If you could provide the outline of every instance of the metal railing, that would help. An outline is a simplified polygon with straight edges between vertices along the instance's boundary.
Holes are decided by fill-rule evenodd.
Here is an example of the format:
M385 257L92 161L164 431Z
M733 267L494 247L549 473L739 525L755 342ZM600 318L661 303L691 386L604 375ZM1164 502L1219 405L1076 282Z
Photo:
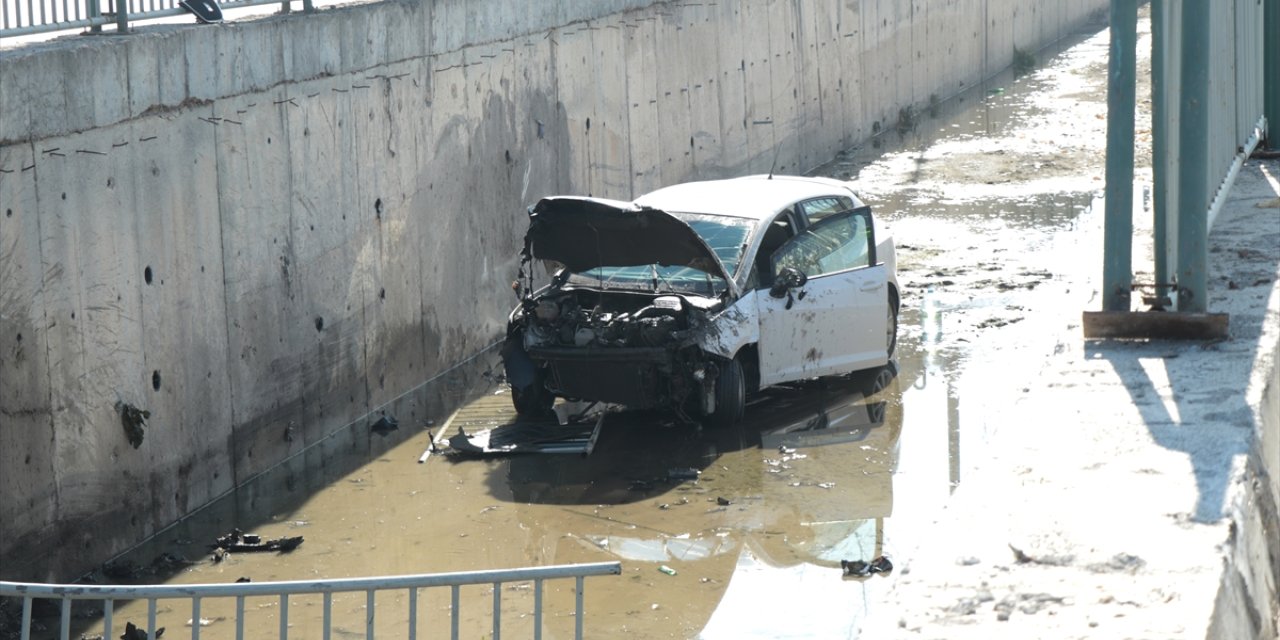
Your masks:
M575 578L575 638L583 638L584 578L590 576L621 575L621 563L607 562L498 570L321 580L221 584L113 586L0 582L0 597L22 598L20 637L24 640L31 638L33 602L38 599L52 599L60 602L59 638L66 640L70 637L72 600L102 601L103 638L116 638L113 619L117 601L145 600L147 604L146 638L154 640L157 626L157 600L184 599L191 602L190 638L199 640L202 623L202 601L213 598L235 598L235 639L245 638L245 600L250 597L277 597L279 616L278 637L282 640L288 638L290 595L322 594L322 638L329 640L333 626L333 595L341 593L365 593L364 611L365 638L374 639L376 596L377 592L408 590L407 632L402 637L412 640L417 637L419 591L430 588L450 587L450 636L457 640L460 631L461 587L468 585L493 585L492 639L499 640L501 631L503 583L533 583L533 638L542 638L543 581ZM262 637L261 631L255 631L252 637Z
M130 22L156 19L187 14L187 10L179 6L178 0L0 0L0 38L79 29L88 29L93 32L100 32L103 26L115 24L118 33L127 33ZM223 10L278 4L282 13L290 13L292 0L232 0L216 3ZM313 10L313 0L301 0L304 12Z

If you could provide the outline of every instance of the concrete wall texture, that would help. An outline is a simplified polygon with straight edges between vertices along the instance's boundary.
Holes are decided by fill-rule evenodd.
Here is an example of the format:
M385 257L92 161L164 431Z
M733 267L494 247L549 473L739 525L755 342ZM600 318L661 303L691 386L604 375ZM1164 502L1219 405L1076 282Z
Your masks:
M0 53L0 559L0 578L59 581L73 577L342 427L392 412L405 426L421 427L423 399L406 390L497 340L504 327L527 205L543 195L574 192L625 199L673 182L769 171L799 173L898 121L900 110L948 97L1009 65L1017 48L1030 51L1075 30L1107 0L730 0L721 2L426 0L372 4L216 26L151 27L125 37L82 38ZM122 402L151 411L143 443L130 447L116 406Z

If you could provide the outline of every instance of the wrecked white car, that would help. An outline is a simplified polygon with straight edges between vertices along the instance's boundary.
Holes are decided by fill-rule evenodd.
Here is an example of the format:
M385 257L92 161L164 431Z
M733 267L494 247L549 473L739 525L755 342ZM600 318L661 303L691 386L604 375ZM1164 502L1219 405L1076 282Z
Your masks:
M546 415L556 397L699 414L714 424L731 424L741 419L748 393L779 383L880 367L887 363L895 348L899 299L893 239L846 183L822 178L755 176L734 179L688 183L660 189L631 202L582 197L548 197L531 207L517 292L522 302L510 315L503 359L516 410L525 417ZM533 260L553 265L550 284L534 291Z

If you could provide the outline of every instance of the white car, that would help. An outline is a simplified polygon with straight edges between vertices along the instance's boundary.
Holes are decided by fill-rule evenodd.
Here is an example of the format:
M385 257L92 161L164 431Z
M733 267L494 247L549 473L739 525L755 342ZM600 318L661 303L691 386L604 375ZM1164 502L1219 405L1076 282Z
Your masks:
M516 411L523 416L546 416L556 397L620 404L635 408L666 407L696 413L716 424L733 424L742 417L748 393L779 383L877 368L887 364L895 348L899 299L892 236L846 183L829 179L787 176L755 176L688 183L660 189L631 202L582 197L548 197L531 207L517 292L522 302L511 314L502 355ZM551 284L533 291L532 260L552 264Z

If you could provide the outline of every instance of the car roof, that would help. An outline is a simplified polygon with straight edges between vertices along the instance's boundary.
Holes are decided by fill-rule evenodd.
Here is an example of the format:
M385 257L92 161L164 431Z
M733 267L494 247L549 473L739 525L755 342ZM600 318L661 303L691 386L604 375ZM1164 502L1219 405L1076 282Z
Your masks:
M853 197L856 207L864 206L847 184L833 179L812 177L755 175L737 178L684 183L662 188L644 195L635 201L637 205L674 212L722 215L759 220L771 217L777 212L798 201L827 196Z

